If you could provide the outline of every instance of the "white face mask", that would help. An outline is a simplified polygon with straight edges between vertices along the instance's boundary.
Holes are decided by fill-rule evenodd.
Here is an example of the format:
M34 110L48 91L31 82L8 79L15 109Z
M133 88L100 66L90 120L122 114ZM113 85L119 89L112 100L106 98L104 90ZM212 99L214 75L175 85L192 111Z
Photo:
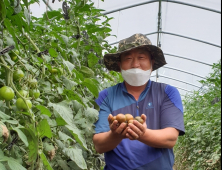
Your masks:
M141 86L147 83L149 80L151 76L151 71L152 73L151 69L146 71L145 71L141 69L135 68L133 69L125 70L121 70L122 76L123 78L129 85L134 86Z

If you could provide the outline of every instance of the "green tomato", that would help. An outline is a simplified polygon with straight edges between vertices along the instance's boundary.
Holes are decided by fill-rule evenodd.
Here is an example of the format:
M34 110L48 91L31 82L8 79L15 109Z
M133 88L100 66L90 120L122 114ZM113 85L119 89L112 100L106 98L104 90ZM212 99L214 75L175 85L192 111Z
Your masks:
M52 69L49 69L49 72L52 74L57 74L58 72L58 70L54 68L50 68Z
M17 81L21 80L24 76L24 72L21 70L20 69L16 70L13 74L13 78L16 82Z
M0 91L0 98L3 100L9 101L13 99L15 97L15 93L14 93L13 89L7 86L5 86L1 88Z
M24 90L20 90L18 91L23 97L27 98L25 97L29 97L29 95L28 91ZM17 93L16 95L18 99L20 97Z
M13 51L12 50L9 54L9 55L13 61L16 61L17 59L17 55L19 55L19 51L17 50Z
M29 81L30 87L34 88L35 87L36 87L38 83L36 79L32 79Z
M32 107L32 102L30 100L26 100L28 106L28 107L27 107L25 103L22 98L18 98L16 102L16 107L20 110L28 110L28 108L29 106L29 109L33 108Z
M34 97L35 99L39 98L40 94L40 91L37 89L33 90L30 90L29 93L30 97Z

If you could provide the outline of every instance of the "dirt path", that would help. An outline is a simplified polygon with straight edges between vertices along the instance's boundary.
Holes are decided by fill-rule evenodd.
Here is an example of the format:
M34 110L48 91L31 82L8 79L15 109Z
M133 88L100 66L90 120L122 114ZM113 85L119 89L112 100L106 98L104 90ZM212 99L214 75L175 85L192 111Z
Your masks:
M177 170L175 164L173 167L173 170Z

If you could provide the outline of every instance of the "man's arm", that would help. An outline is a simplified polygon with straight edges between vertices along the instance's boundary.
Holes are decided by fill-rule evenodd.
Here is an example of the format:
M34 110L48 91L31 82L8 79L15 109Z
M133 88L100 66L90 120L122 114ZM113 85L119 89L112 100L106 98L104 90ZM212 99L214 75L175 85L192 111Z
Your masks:
M152 147L159 148L168 148L170 149L174 147L176 143L177 139L179 135L179 131L177 129L173 128L168 128L157 130L155 130L147 129L147 126L145 122L143 125L136 121L135 120L133 124L129 124L126 136L127 137L132 140L138 140L143 143ZM144 115L142 115L142 117L145 121L146 123L146 116Z
M97 134L94 135L93 140L96 151L101 154L112 150L116 148L117 146L126 136L127 130L130 128L128 128L126 123L122 123L121 125L118 125L118 121L116 120L113 122L111 122L112 115L109 115L108 119L110 126L111 131Z

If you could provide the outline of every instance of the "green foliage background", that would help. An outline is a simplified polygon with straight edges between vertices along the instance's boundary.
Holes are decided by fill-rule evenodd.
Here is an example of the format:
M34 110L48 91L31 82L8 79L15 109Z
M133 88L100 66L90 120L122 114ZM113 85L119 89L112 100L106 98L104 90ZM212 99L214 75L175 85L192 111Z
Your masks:
M123 80L120 74L115 72L106 72L102 61L103 51L111 53L117 51L107 44L109 43L104 39L109 36L111 31L109 22L112 18L102 15L100 9L96 9L90 0L69 0L68 20L65 20L62 10L52 11L47 11L42 18L31 17L28 5L40 2L37 0L0 0L0 51L7 47L14 45L19 52L15 60L7 53L0 56L0 87L7 86L12 87L18 97L10 101L0 100L0 125L4 125L8 128L10 134L7 141L3 141L2 127L0 126L0 170L7 170L35 170L53 169L58 170L93 170L100 169L104 166L103 157L95 152L92 141L92 136L94 132L94 124L98 118L98 107L94 101L102 89L109 87ZM192 93L186 96L184 101L186 133L185 137L180 137L175 148L176 162L178 170L191 170L220 169L221 149L221 79L221 61L213 66L214 72L202 82L206 90ZM25 110L20 110L15 106L18 98L31 100L33 108ZM37 88L41 93L40 98L24 97L17 91L22 90L30 91ZM24 72L25 77L19 81L13 80L13 74L18 68ZM31 84L32 79L37 79L37 87ZM39 54L45 50L49 52ZM98 24L101 19L104 20Z
M104 39L109 36L111 31L109 23L110 18L101 14L101 10L95 8L90 0L74 0L66 1L69 7L68 12L69 20L64 19L62 10L52 11L47 11L42 18L31 17L29 10L29 4L39 3L39 0L23 0L19 1L15 0L0 0L0 51L7 47L14 45L15 47L14 51L18 50L20 54L16 55L16 59L11 58L8 52L0 56L0 87L7 86L11 87L18 96L10 101L0 100L0 122L8 128L10 135L7 141L0 140L0 170L13 169L22 170L26 169L33 170L53 169L58 170L77 170L84 169L93 170L100 169L104 165L102 155L96 154L92 141L92 136L94 132L94 124L98 118L98 107L95 102L99 92L105 88L115 84L122 80L121 74L114 72L106 72L103 65L102 60L103 52L116 52ZM24 110L19 110L16 106L16 100L21 97L24 102L29 98L34 106L30 109ZM23 96L17 91L22 90L30 91L37 88L41 93L40 98L36 99L32 97ZM25 77L19 81L13 80L13 73L19 69L24 72ZM33 86L32 80L37 78L37 86ZM3 139L4 135L0 132L0 138ZM97 24L102 18L103 21Z
M213 65L213 72L206 79L201 81L203 87L202 91L196 91L185 96L184 103L185 113L185 123L186 133L184 137L180 137L175 148L176 165L178 170L217 170L221 169L221 60Z

